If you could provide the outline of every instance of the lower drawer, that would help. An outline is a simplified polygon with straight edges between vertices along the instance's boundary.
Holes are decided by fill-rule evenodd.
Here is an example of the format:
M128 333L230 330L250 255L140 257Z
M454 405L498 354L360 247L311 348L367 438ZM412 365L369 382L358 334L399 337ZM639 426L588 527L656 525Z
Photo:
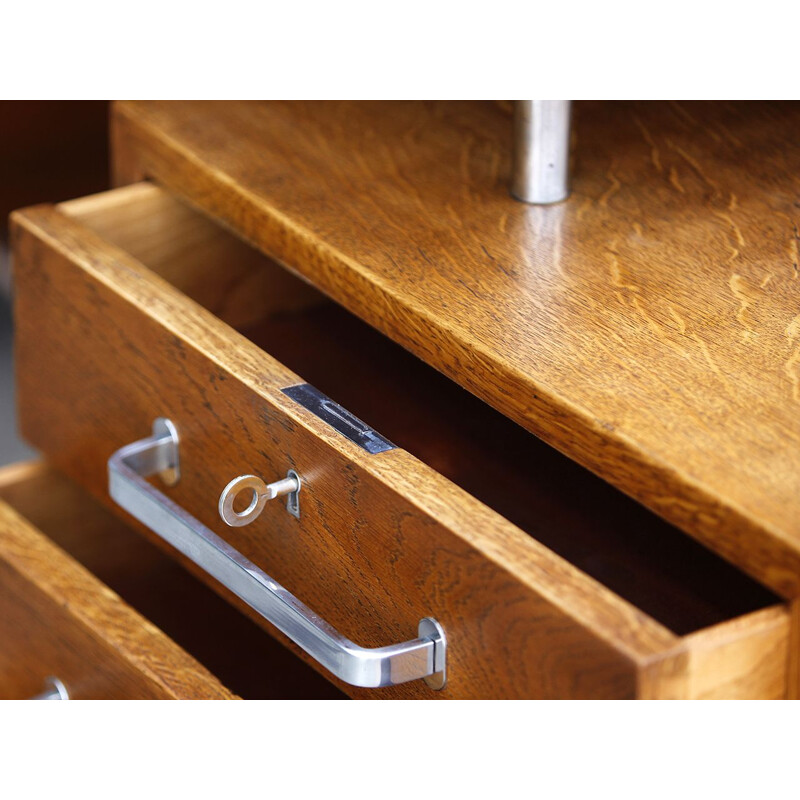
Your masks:
M40 462L2 468L0 478L0 699L23 699L41 694L52 676L60 681L71 699L228 699L240 696L258 698L341 697L336 690L221 599L62 476Z
M447 635L447 685L439 692L419 679L374 689L346 688L351 696L435 698L514 697L783 697L788 692L790 613L781 600L677 530L562 456L319 295L284 269L155 186L142 184L71 202L16 212L14 228L18 377L22 433L58 467L111 506L107 465L114 452L148 435L155 417L169 417L179 429L181 475L174 487L156 483L171 505L220 537L308 605L314 614L363 647L378 648L412 639L422 618L435 617ZM216 504L223 488L236 474L255 473L273 481L292 467L302 479L299 516L287 513L283 502L270 503L252 525L226 528ZM342 424L363 434L348 410L400 446L375 452L342 433ZM331 404L323 415L313 413L290 393L307 380L347 409ZM208 584L229 597L215 580Z

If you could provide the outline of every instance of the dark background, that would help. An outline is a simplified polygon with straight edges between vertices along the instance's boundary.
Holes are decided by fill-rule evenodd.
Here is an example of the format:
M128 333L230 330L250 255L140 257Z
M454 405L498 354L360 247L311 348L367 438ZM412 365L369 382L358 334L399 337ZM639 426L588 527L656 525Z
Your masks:
M31 457L34 453L20 441L17 434L13 384L11 295L13 291L8 246L8 216L14 209L45 202L57 202L103 190L109 187L108 156L108 103L103 101L0 101L0 465Z

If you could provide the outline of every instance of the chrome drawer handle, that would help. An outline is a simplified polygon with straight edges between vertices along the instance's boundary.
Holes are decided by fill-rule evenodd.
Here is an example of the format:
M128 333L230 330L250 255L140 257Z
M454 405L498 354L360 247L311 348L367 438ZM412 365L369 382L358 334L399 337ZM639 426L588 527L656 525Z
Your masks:
M430 688L439 689L445 685L446 639L442 627L432 618L420 620L416 639L384 647L364 649L347 639L241 554L144 479L157 473L169 485L174 485L180 477L178 434L171 420L160 418L154 422L152 436L122 447L108 460L109 494L116 503L220 582L337 677L352 685L370 688L389 686L423 678Z

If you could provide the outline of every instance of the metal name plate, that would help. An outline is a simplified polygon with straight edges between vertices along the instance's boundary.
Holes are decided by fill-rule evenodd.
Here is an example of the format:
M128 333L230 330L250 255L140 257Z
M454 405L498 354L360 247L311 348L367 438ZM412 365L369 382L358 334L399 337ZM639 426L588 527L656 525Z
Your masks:
M372 455L394 449L394 445L354 415L309 384L301 384L282 389L282 392L310 411L347 438L358 445Z

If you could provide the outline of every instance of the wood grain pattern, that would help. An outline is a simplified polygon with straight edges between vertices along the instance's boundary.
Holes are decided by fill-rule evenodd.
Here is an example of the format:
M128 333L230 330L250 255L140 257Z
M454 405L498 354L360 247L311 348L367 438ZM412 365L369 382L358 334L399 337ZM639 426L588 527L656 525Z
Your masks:
M785 699L789 690L789 636L791 621L789 611L784 607L772 607L685 637L673 653L665 655L643 670L640 677L639 696L643 699Z
M114 449L147 434L153 416L169 415L181 430L182 480L169 494L353 640L375 646L410 636L421 616L434 615L448 631L450 680L446 689L437 695L418 682L378 691L347 690L356 697L636 697L643 672L683 641L401 449L370 457L284 396L279 389L300 381L299 377L129 256L71 217L65 208L39 207L15 214L17 352L23 434L99 497L106 498L106 460ZM217 517L216 502L221 489L233 475L251 471L267 476L283 474L292 465L303 477L301 521L291 518L280 505L271 507L249 528L225 529ZM731 678L744 691L762 686L746 672ZM752 637L747 617L735 630L742 647ZM726 686L725 659L713 679Z
M326 298L311 286L294 278L282 267L236 239L219 236L219 226L195 212L169 194L143 182L118 192L80 198L63 204L68 213L77 217L108 241L122 248L163 277L171 284L232 326L242 326L254 323L273 311L298 309L323 302Z
M72 699L229 699L234 696L197 662L25 520L5 501L0 499L0 641L0 698L23 699L39 694L48 675L56 675L65 683ZM0 487L21 478L19 468L0 473ZM87 524L91 527L91 512L87 509ZM49 499L45 496L38 499L45 506Z
M551 207L528 207L509 198L510 126L506 113L494 103L204 103L129 102L115 105L113 116L117 182L152 176L296 271L352 311L538 435L787 597L800 595L800 453L799 214L800 149L796 140L800 106L739 104L577 103L574 186L569 202Z
M796 599L789 604L790 622L789 663L788 667L787 694L787 698L796 700L800 698L800 599Z

